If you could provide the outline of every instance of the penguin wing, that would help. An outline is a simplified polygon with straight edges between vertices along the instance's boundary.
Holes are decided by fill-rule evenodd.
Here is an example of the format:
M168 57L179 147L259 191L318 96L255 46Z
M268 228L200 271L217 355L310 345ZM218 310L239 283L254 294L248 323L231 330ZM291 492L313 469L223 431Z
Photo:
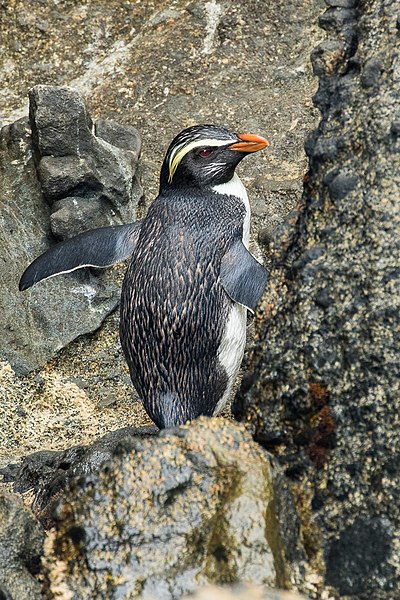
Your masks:
M237 239L222 258L220 273L220 278L223 288L232 300L246 307L253 312L264 291L268 277L268 272L253 256L246 248L241 240Z
M104 268L131 257L138 240L142 221L137 221L126 225L105 227L87 231L53 246L33 261L27 268L21 278L19 285L20 292L25 290L40 281L62 273L67 273L87 266Z

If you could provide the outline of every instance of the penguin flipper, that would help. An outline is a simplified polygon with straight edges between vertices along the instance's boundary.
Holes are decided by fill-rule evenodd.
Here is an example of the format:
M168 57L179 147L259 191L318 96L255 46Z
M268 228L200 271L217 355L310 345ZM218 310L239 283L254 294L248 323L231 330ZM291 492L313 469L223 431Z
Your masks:
M232 300L244 306L253 312L265 289L268 277L268 272L253 256L243 244L242 240L237 239L222 258L220 273L220 278L223 288Z
M22 291L27 289L40 281L44 280L56 275L70 272L87 266L104 268L129 258L132 254L138 240L142 221L137 221L131 224L98 228L84 232L74 237L59 243L49 249L33 261L27 268L20 279L19 290Z

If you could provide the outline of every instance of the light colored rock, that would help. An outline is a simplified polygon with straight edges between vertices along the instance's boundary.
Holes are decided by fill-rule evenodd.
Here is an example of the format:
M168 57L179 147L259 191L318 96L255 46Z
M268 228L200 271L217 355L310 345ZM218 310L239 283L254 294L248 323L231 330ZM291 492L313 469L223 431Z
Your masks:
M292 531L297 529L296 519L290 510L284 515L276 516L277 507L290 503L290 493L277 484L268 458L242 427L229 421L201 418L190 424L173 430L165 430L156 438L127 440L124 448L98 475L94 473L72 484L72 489L57 507L55 537L46 550L47 569L52 591L60 585L60 564L63 575L61 581L65 589L81 598L144 598L151 596L158 600L174 600L208 582L251 581L256 584L291 585L299 581L304 570L304 557L299 538L288 540L280 521L291 522Z
M293 592L275 589L274 590L250 585L239 585L231 587L225 587L209 586L198 591L193 595L189 596L185 596L184 600L306 600L304 596Z

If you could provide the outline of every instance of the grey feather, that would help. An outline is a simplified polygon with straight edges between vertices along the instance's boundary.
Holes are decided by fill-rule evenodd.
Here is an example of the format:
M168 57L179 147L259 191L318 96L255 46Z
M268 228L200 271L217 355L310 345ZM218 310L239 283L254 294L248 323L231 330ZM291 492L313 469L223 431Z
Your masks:
M232 300L244 306L253 312L265 289L268 277L268 272L251 254L246 248L241 239L236 239L224 256L221 263L220 278L223 288Z
M105 227L88 231L53 246L31 263L22 275L18 288L22 291L43 280L59 274L66 273L88 266L104 268L129 258L134 251L140 232L142 221L137 221L127 225Z

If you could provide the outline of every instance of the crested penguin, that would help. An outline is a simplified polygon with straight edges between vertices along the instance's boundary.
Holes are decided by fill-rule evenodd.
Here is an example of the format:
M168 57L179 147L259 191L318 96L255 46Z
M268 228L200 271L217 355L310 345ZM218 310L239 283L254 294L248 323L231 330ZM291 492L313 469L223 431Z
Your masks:
M20 280L20 289L24 290L41 280L86 266L105 267L130 257L122 288L120 315L120 340L129 368L132 381L142 400L146 411L159 428L175 426L202 415L217 415L227 402L244 353L247 310L253 311L265 288L268 271L249 253L250 207L246 190L234 169L246 155L261 150L269 145L267 139L251 134L235 134L224 128L205 124L191 127L178 134L170 144L161 169L159 195L152 203L145 218L132 224L94 229L55 245L37 259L27 269Z

